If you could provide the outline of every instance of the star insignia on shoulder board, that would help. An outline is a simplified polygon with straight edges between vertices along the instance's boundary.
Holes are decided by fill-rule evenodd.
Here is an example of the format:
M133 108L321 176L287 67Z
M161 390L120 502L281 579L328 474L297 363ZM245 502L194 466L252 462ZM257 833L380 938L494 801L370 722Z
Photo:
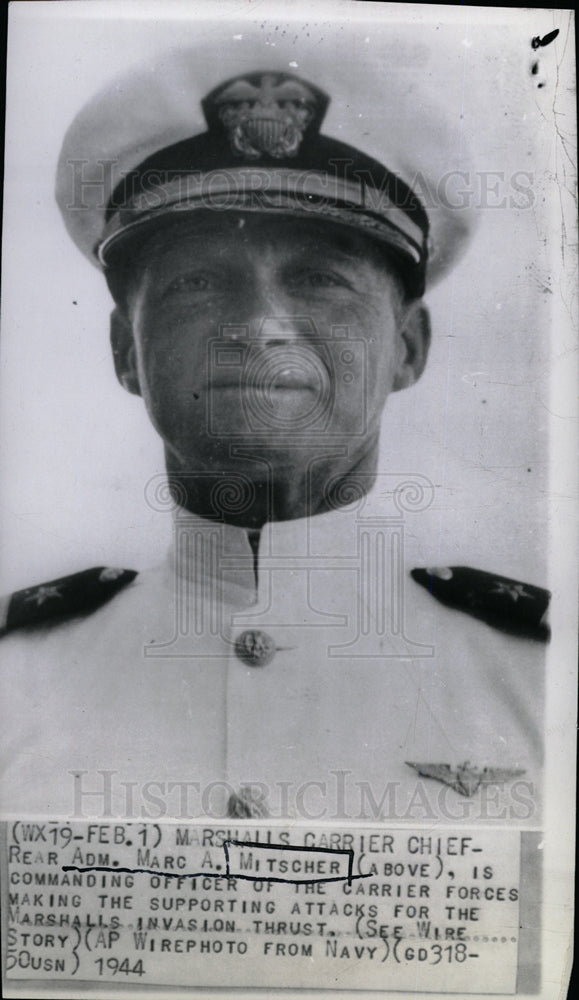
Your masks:
M546 589L517 580L465 566L445 566L432 568L416 568L410 571L412 578L443 604L473 616L493 627L511 635L543 641L548 641L550 634L547 616L551 595Z
M506 583L497 580L494 587L489 593L494 593L509 596L515 602L519 601L519 597L532 598L532 594L526 590L524 585L520 583Z
M41 585L25 598L26 603L32 602L39 606L43 605L47 600L56 599L62 599L61 588L53 585Z
M456 767L446 764L426 763L422 764L406 761L406 765L416 770L420 777L431 778L451 787L463 797L472 797L481 785L501 784L526 774L523 769L494 767L486 767L482 768L471 766L468 760Z
M18 591L0 598L0 637L15 630L61 623L69 619L85 616L95 611L135 580L138 575L136 571L99 566Z

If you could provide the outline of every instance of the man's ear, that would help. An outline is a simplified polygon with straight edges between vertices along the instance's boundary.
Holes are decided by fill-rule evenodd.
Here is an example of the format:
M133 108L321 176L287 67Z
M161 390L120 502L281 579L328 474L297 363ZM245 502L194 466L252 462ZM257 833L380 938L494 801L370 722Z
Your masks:
M406 314L399 330L399 361L392 388L394 392L406 388L414 384L420 377L424 369L427 359L431 336L430 316L428 310L420 301L411 305Z
M110 329L110 338L116 374L121 385L129 392L137 395L141 395L136 363L136 350L130 320L116 307L111 314Z

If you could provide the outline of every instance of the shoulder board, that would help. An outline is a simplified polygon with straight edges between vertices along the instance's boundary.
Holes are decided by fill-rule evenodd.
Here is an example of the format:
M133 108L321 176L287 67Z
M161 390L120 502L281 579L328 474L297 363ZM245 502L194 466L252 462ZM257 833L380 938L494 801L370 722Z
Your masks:
M440 602L469 614L500 630L514 635L548 641L550 634L547 617L551 594L548 590L512 579L468 567L452 566L411 570L411 577L426 589Z
M88 614L107 602L137 576L137 571L105 567L96 567L78 573L57 579L19 591L0 599L0 636L15 629L56 621L82 614Z

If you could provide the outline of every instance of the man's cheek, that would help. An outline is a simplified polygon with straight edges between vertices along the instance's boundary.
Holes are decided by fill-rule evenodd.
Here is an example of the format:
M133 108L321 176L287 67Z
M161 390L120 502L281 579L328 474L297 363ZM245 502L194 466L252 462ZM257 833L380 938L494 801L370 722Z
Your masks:
M319 328L331 329L337 327L348 327L353 336L370 336L373 330L382 327L390 322L391 310L383 308L383 304L374 302L371 296L366 300L361 298L351 299L344 298L339 301L326 303L320 308L314 310L313 316Z
M152 391L163 392L170 392L180 388L184 390L200 380L205 367L203 357L186 346L167 339L158 343L148 351L145 356L143 366L145 379Z

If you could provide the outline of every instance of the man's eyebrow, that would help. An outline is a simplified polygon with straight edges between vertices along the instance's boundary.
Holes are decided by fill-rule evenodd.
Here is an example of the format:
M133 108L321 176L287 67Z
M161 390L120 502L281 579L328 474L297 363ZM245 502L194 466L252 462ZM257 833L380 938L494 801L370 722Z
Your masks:
M364 255L360 249L350 246L339 246L332 240L310 243L306 247L301 247L296 248L296 252L301 256L314 257L319 260L320 254L343 260L348 263L356 263L363 259Z
M380 248L369 240L362 241L352 237L349 233L338 230L334 233L318 233L313 239L309 238L306 249L316 253L316 250L329 251L338 256L357 261L364 258L375 259L380 256Z

